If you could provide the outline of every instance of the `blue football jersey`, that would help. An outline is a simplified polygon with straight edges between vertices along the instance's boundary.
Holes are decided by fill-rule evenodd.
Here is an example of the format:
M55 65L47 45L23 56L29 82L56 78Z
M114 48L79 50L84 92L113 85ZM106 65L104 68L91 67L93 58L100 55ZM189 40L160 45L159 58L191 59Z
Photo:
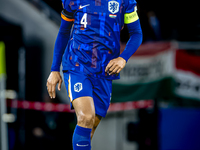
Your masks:
M69 21L75 21L71 33L71 37L69 41L62 59L63 70L75 70L90 74L96 77L110 79L118 79L120 74L110 75L105 71L105 69L110 60L119 57L120 53L120 31L125 23L131 23L138 20L138 16L136 12L136 0L62 0L63 6L63 10L61 15L64 20Z

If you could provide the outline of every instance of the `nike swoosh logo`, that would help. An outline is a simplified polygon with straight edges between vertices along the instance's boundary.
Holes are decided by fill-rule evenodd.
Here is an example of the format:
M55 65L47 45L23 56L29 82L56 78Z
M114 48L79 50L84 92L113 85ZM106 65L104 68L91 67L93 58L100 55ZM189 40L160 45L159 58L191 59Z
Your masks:
M85 7L91 5L89 4L85 5L82 6L81 4L79 7L79 9L81 9Z
M76 144L76 146L83 147L89 146L89 144L85 145L82 145Z

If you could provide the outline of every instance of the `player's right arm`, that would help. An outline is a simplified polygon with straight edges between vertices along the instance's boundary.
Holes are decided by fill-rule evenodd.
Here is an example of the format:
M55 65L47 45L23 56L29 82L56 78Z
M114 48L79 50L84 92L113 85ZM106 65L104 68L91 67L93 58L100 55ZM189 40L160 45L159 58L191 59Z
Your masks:
M62 57L65 51L70 35L71 29L74 21L73 17L73 13L69 11L66 5L66 8L63 4L63 10L61 14L61 23L60 27L55 44L54 49L52 66L51 67L51 72L47 80L47 88L49 95L51 98L55 98L55 91L57 83L59 83L58 86L58 90L62 89L61 88L62 80L60 73L60 67L62 59ZM65 1L62 2L66 3Z
M118 73L125 67L126 63L128 60L136 51L141 44L142 42L142 32L140 22L137 13L136 1L134 0L127 0L128 4L127 2L126 12L124 15L124 23L127 24L128 29L130 36L129 40L126 45L126 47L119 57L111 60L106 67L105 72L109 72L109 74L114 74Z

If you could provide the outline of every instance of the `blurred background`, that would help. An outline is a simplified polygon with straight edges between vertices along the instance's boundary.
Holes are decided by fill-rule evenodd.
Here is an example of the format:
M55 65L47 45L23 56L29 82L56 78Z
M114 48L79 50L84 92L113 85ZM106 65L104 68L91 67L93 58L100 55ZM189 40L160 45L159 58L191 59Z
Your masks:
M200 24L199 13L197 1L192 1L171 0L167 1L153 0L137 0L138 4L138 12L143 32L143 43L135 54L131 57L126 66L121 73L121 79L113 82L113 86L112 103L106 118L104 118L98 127L92 142L92 149L101 150L200 150L200 145L199 141L200 137L200 65ZM56 99L51 100L48 95L46 88L46 81L50 72L51 65L55 40L59 29L62 5L60 0L0 0L0 117L0 150L36 150L72 149L71 139L76 122L75 113L69 110L69 103L64 84L63 83L61 92L57 92ZM121 50L123 50L129 37L126 25L121 32Z

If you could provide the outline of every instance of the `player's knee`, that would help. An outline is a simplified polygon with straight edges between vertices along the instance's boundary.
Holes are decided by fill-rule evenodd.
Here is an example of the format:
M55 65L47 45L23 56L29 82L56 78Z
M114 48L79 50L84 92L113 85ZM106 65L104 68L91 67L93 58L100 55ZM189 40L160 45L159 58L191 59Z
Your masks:
M95 120L95 114L82 114L78 116L78 124L84 127L88 128L92 128L94 124Z

